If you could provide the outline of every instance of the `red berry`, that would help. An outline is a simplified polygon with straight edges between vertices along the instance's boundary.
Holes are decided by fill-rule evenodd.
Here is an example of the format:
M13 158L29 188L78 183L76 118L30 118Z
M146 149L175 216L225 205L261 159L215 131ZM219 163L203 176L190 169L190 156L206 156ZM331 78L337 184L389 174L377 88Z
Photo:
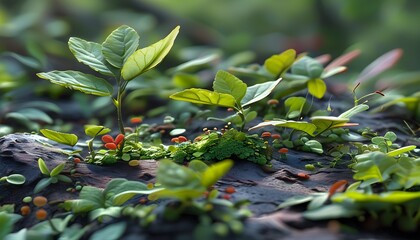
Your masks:
M225 192L229 194L232 194L236 192L236 191L235 187L231 186L229 186L225 188Z
M102 141L105 143L113 143L114 141L113 137L109 135L105 135L102 137Z
M227 194L224 194L222 197L224 198L222 199L229 200L231 199L231 195Z
M117 145L114 143L106 143L105 145L105 149L106 148L110 150L114 150L117 149Z
M123 141L125 136L123 135L125 134L118 134L116 138L115 139L115 144L118 145Z
M281 137L281 135L279 134L273 134L270 136L274 139L280 139Z
M301 172L300 171L297 175L297 177L305 180L309 179L310 177L308 174Z
M177 137L175 137L171 139L171 142L178 143L179 143L179 138Z
M36 211L36 217L38 220L42 220L46 219L48 214L46 210L42 209L40 209Z
M287 154L289 150L286 148L280 148L278 152L282 154Z
M74 158L73 161L76 165L77 164L81 162L81 159L79 158Z
M178 140L180 143L188 141L188 139L184 136L180 136L179 135Z
M132 117L130 120L131 123L134 124L138 124L142 122L142 118L140 117Z
M261 135L262 138L270 137L273 135L269 132L263 132Z
M27 205L25 205L21 207L20 212L21 210L21 215L24 216L29 215L31 212L31 208Z

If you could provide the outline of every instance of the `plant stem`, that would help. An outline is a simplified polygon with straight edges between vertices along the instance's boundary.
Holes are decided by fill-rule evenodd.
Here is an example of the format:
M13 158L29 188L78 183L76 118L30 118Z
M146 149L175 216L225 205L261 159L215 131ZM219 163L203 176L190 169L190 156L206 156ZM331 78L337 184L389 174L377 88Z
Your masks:
M117 106L116 104L117 110L117 119L119 128L121 133L124 134L125 134L124 125L123 126L122 111L121 104L122 96L122 92L120 91L118 91L117 100L116 98Z

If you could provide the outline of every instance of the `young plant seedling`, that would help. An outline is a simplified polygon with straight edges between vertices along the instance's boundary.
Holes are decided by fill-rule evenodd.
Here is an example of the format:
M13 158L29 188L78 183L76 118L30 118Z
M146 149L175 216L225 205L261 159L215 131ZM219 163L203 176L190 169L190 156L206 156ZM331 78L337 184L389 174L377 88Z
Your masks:
M70 38L68 44L71 51L78 61L88 66L105 77L110 77L114 79L117 86L116 92L113 86L106 80L93 75L71 70L61 71L54 71L38 73L38 77L48 80L53 83L88 94L100 96L107 96L111 97L117 111L117 117L119 129L122 134L125 134L122 115L122 100L128 83L135 78L158 65L169 52L179 31L179 25L167 36L163 39L149 46L139 49L139 36L135 30L127 26L121 26L112 32L102 44L87 41L83 39L74 37Z
M25 183L26 179L25 176L24 176L20 174L12 174L10 175L1 177L0 180L0 184L3 181L5 181L11 184L17 185L21 185Z
M91 125L85 125L85 134L90 137L92 138L86 141L86 142L88 146L90 157L93 162L95 158L95 151L93 147L93 142L94 140L97 136L105 134L111 131L112 130L103 126Z
M42 158L38 158L38 165L41 172L45 177L46 178L41 179L34 188L34 193L38 193L39 192L50 185L51 184L58 183L56 182L61 181L67 183L71 183L72 181L70 178L64 175L60 174L63 170L65 166L65 162L61 163L54 168L50 171L49 169Z
M255 111L251 111L246 107L251 104L259 101L268 96L279 83L282 79L280 78L276 80L254 85L249 87L241 80L228 72L222 70L217 72L213 85L214 92L206 89L192 88L170 95L170 98L183 101L199 104L204 104L230 108L234 109L236 112L234 118L239 118L238 124L242 132L246 123L255 118L257 114Z

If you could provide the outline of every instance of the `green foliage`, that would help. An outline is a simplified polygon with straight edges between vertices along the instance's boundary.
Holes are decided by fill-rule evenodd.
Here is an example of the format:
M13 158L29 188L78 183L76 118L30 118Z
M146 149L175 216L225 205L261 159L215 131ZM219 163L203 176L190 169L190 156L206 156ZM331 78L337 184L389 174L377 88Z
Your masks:
M78 138L75 134L71 134L59 132L47 129L41 129L40 131L45 137L49 139L66 145L73 146L78 142Z
M0 207L0 226L2 226L0 229L0 239L5 239L6 236L13 231L14 224L22 218L22 216L13 213L14 211L14 205L3 205L1 206Z
M69 41L69 48L77 60L103 75L113 77L118 87L116 97L114 99L114 88L107 80L88 74L76 71L69 70L65 71L55 71L39 73L37 75L41 78L48 80L53 83L89 94L100 96L110 96L117 110L117 118L121 134L125 132L122 117L122 96L124 95L128 82L138 76L159 64L168 53L179 31L179 26L174 29L167 37L145 48L137 50L139 46L139 37L135 30L127 26L122 26L112 32L102 44L87 41L83 39L72 37Z
M24 176L20 174L11 174L11 175L0 177L0 182L2 181L6 181L11 184L17 185L21 185L25 183L26 179L25 176Z
M170 98L177 100L185 101L200 104L205 104L232 108L237 112L236 114L241 120L239 125L242 131L247 122L253 119L246 118L245 113L248 110L243 107L261 100L268 96L280 82L281 78L277 80L254 85L249 87L241 80L228 72L221 70L217 72L213 85L213 91L195 88L188 89L171 95Z
M194 159L200 159L209 162L219 161L224 159L245 160L253 162L262 165L269 165L271 158L271 148L264 141L264 140L255 135L248 135L235 129L228 129L222 134L218 132L213 132L199 136L200 140L190 143L187 142L176 146L172 146L169 150L175 162L181 163L185 161L190 161Z
M72 181L70 178L64 175L60 174L64 169L66 163L65 162L61 163L55 167L50 171L49 169L42 158L38 158L38 165L41 172L41 173L46 176L38 182L34 188L34 193L38 193L51 184L58 183L56 182L61 181L67 183L71 183Z

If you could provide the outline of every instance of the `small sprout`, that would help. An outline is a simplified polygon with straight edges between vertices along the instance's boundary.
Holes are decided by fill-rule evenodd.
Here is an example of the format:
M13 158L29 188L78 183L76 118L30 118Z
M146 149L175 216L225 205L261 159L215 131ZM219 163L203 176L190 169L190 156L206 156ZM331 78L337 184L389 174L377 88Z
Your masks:
M26 216L30 214L31 212L31 208L27 205L25 205L21 207L20 210L22 216Z
M47 218L48 214L46 210L42 209L38 209L36 212L36 219L41 220L45 220Z
M271 133L266 131L267 132L263 132L261 135L262 138L268 138L272 136L272 134Z
M271 99L267 101L267 105L274 106L278 105L279 103L280 102L276 99Z
M270 136L274 139L280 139L281 137L281 135L279 134L273 134Z
M312 164L306 164L305 167L306 170L310 171L314 171L316 169L314 165Z
M226 200L230 200L231 199L231 195L227 194L225 194L221 197Z
M24 197L22 201L25 203L29 203L32 202L32 197L28 196L26 197Z
M128 162L129 166L136 167L134 166L139 166L140 165L140 161L138 160L131 160Z
M279 152L281 157L283 160L287 159L287 154L289 150L287 149L289 148L281 148L277 151Z
M232 194L236 192L236 191L235 187L231 186L229 186L225 188L225 193L230 194Z
M81 159L79 158L74 158L73 161L76 165L77 164L81 162Z
M130 118L130 123L134 124L138 124L142 123L143 119L140 117L134 117Z
M48 201L46 197L42 196L38 196L34 198L33 201L34 205L38 207L41 207L47 204Z
M310 178L311 177L307 174L302 172L298 172L300 173L297 173L297 177L301 179L306 180Z

